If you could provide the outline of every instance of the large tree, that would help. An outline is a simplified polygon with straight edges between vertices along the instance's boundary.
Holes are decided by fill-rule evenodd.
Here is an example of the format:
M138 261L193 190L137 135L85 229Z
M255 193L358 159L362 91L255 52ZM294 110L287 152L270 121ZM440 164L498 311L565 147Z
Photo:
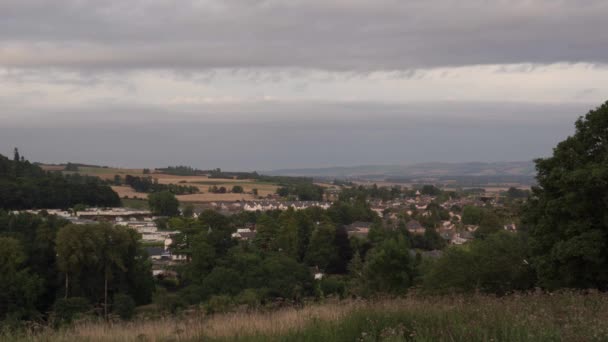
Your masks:
M139 236L134 230L125 227L113 226L106 224L97 224L93 225L68 225L60 229L56 239L58 268L64 274L65 288L64 297L78 296L87 298L91 303L103 303L104 315L107 315L109 296L122 292L131 295L136 300L137 304L146 304L150 299L153 284L151 277L150 264L146 259L138 243Z
M558 144L551 157L536 160L538 187L534 188L527 208L524 222L529 226L532 242L533 261L539 278L540 285L548 288L569 287L586 288L591 287L604 289L608 288L608 101L577 120L575 134Z
M413 263L409 254L409 245L404 237L398 236L383 241L369 252L362 270L367 290L374 292L397 293L404 293L408 287L412 285L413 273Z
M166 191L161 191L163 192L151 193L148 199L150 208L153 212L155 214L163 216L175 216L179 215L179 202L173 193Z
M35 304L39 297L43 292L42 279L36 275L32 274L24 265L27 258L19 241L13 238L4 237L0 237L0 273L0 321L8 317L19 319L26 317L32 314L35 310Z

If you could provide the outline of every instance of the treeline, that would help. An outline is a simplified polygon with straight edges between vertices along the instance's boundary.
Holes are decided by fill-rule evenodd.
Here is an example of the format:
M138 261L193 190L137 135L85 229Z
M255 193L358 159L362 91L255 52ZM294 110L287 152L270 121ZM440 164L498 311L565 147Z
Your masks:
M170 166L168 167L156 169L156 171L167 174L183 176L207 176L214 179L249 179L267 182L283 184L306 183L312 183L314 179L307 177L273 176L259 174L258 172L236 172L224 171L219 168L207 170L202 170L187 166Z
M428 177L435 179L437 183L446 183L463 187L469 187L484 186L492 184L512 184L514 183L527 185L531 185L535 184L535 180L534 176L528 175L470 175L453 175L451 176L446 176ZM387 182L396 183L416 183L420 181L420 177L413 177L411 176L407 177L393 176L386 179Z
M417 190L421 195L436 196L444 195L446 198L458 196L455 192L445 192L433 185L427 184L420 187L411 189L399 186L398 185L389 187L383 186L378 187L376 183L371 186L365 186L361 185L357 186L344 187L339 195L342 200L355 199L369 199L386 201L406 197L415 197Z
M44 321L55 324L70 321L77 312L97 312L99 316L112 312L127 318L132 315L135 305L142 305L150 302L154 288L150 265L144 252L138 244L139 236L134 230L106 225L73 225L55 216L8 213L0 210L0 297L0 320L5 324L16 324L21 320Z
M244 188L240 185L234 185L230 190L223 186L218 187L217 185L213 185L208 188L208 192L211 193L220 194L224 194L229 192L234 193L242 193L244 192ZM254 196L255 195L257 195L257 189L253 189Z
M207 175L208 171L201 170L187 166L168 166L170 167L160 168L156 169L156 171L163 173L172 175L185 176L198 176Z
M276 191L277 194L282 197L286 197L303 201L319 201L323 200L324 188L318 185L310 183L296 183L294 184L289 184L279 187Z
M199 188L195 186L182 185L176 184L162 184L158 183L158 179L150 177L143 177L127 175L126 174L124 182L126 184L138 192L149 193L167 191L177 195L192 194L199 192Z
M256 180L262 182L276 183L281 185L294 184L313 184L313 178L307 177L278 176L262 175L255 171L253 172L229 172L223 171L219 169L211 170L209 172L209 178L245 179L249 179Z
M97 177L84 176L77 174L63 176L59 173L47 172L26 160L15 150L13 161L0 154L0 208L11 209L56 208L70 208L77 204L104 207L113 207L120 206L120 199L114 191Z

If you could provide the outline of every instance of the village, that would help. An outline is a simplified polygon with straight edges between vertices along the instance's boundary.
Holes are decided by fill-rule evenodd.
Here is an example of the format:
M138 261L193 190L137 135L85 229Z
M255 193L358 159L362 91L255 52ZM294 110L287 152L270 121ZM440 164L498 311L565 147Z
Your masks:
M437 196L423 195L418 189L413 196L402 196L390 200L368 199L366 203L384 227L398 228L397 222L403 222L408 233L412 236L423 236L428 229L435 230L448 245L462 245L474 239L474 233L480 226L473 224L464 224L462 217L464 207L502 207L499 195L490 196L483 194L460 196L446 200L437 205ZM140 234L142 243L152 263L152 272L155 277L175 277L176 273L172 270L173 266L187 261L188 257L174 252L172 248L173 237L180 232L167 224L167 217L154 215L150 210L145 210L122 207L116 208L93 208L66 210L48 209L23 211L34 214L55 215L77 225L93 224L102 222L130 228ZM229 216L244 212L261 213L270 211L303 210L310 208L329 209L337 196L337 191L327 191L323 201L293 201L271 198L252 201L218 201L199 203L191 214L194 219L204 210L213 210L225 216ZM366 240L374 223L370 221L357 221L344 226L349 238ZM255 223L249 223L235 229L231 236L238 241L253 241L257 233ZM431 226L424 219L436 215L437 209L448 214ZM442 255L442 250L421 251L424 255L436 258ZM504 230L514 232L518 229L516 223L512 222L502 226ZM417 252L413 249L409 252L413 255Z

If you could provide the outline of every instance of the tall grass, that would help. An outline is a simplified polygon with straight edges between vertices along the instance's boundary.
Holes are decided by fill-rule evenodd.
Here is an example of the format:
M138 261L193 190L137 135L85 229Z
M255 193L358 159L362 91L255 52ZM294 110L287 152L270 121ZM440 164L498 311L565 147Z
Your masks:
M237 312L211 316L194 313L186 316L121 323L86 322L58 331L48 330L16 336L5 335L6 340L41 341L312 341L608 341L608 295L594 292L589 293L563 292L554 294L538 294L512 295L499 298L480 295L434 297L410 296L406 298L371 301L349 301L315 304L299 309L291 308L268 312Z

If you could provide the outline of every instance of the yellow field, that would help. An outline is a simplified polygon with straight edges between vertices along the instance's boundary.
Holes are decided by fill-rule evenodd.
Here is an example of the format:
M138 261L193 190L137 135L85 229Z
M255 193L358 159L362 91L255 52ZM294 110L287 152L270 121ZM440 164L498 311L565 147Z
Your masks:
M120 198L124 198L126 196L129 198L134 198L147 199L147 196L148 197L146 193L139 193L134 191L131 187L127 186L112 186L112 189L118 194Z
M253 200L257 198L250 194L254 188L258 190L258 196L266 197L267 195L275 193L278 186L275 184L244 179L221 179L209 178L206 176L181 176L159 173L143 174L143 169L101 168L99 167L80 167L78 173L85 175L95 176L104 179L113 180L115 175L119 175L123 178L128 175L137 176L149 176L156 179L162 184L175 184L199 187L200 193L188 195L180 195L176 197L183 202L203 202L222 201ZM121 197L145 199L148 197L146 193L139 193L127 186L112 186L112 189ZM219 194L209 193L208 190L210 186L225 187L229 192L235 184L243 187L245 193L239 194L228 193L224 194ZM51 171L59 171L63 170L63 166L49 165L42 165L43 169Z

